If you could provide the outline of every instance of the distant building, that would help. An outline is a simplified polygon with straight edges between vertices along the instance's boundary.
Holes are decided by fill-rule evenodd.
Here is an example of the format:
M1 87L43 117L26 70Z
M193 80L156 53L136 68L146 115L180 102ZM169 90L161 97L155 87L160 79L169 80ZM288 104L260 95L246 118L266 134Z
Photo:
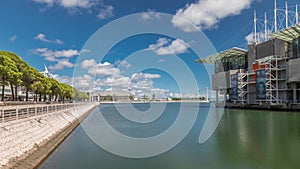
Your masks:
M117 90L105 90L107 91L102 91L92 94L91 99L92 97L92 101L113 101L117 102L128 101L132 98L132 96L129 92L125 91Z
M4 101L12 101L12 96L11 87L9 86L5 86L4 93ZM20 87L18 87L18 93L17 91L18 97L18 101L24 101L26 97L26 93L24 89ZM32 100L33 100L34 93L33 92L29 92L28 95L29 99ZM0 86L0 92L2 95L2 86Z

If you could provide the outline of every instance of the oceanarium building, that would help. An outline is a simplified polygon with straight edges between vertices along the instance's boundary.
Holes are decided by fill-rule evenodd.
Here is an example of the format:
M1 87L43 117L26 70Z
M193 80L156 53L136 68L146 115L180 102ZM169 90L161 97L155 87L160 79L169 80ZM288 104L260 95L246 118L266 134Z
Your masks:
M219 96L223 95L225 99L225 106L229 107L248 108L261 108L276 109L280 108L289 109L300 109L300 24L297 24L285 29L269 34L269 39L264 42L255 42L248 45L248 50L237 48L233 48L195 61L206 64L214 64L215 68L212 78L212 90L216 91L216 101L220 103Z

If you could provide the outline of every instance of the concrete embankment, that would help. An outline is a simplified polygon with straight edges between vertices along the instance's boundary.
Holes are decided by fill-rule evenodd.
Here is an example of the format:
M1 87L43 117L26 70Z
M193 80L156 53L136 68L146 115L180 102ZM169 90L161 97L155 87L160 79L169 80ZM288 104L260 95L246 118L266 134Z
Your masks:
M98 105L93 103L94 104L87 104L83 106L77 107L74 109L55 112L48 114L41 115L19 120L12 121L0 124L0 169L16 168L25 169L30 168L34 168L50 154L78 125L82 119L83 119Z

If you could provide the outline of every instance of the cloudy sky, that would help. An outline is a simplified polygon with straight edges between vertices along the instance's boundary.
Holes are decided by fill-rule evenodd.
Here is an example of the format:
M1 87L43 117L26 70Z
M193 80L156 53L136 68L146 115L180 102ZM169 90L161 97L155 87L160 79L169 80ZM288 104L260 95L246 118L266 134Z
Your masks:
M142 12L141 17L132 26L137 26L142 22L146 22L152 19L161 19L159 12L173 15L168 24L187 35L201 31L206 35L216 50L221 51L235 46L246 49L248 42L253 39L253 11L256 10L258 18L259 38L262 39L264 11L271 18L273 10L273 0L163 0L121 0L12 0L2 0L0 14L1 23L0 34L0 49L14 52L18 54L32 66L42 71L44 63L60 82L71 84L74 80L74 85L80 89L89 90L93 88L104 90L114 89L123 90L130 90L137 95L147 94L149 96L155 95L163 97L184 95L189 96L197 96L199 91L203 96L205 87L210 86L209 79L203 65L194 63L195 59L205 56L190 49L195 44L194 40L185 41L185 39L170 37L158 34L149 34L133 36L118 43L99 61L97 58L83 57L77 61L78 57L91 51L83 47L91 36L105 25L127 15ZM138 65L148 65L147 61L138 56L130 61L125 57L139 51L148 51L147 55L143 53L147 60L154 57L156 65L166 65L173 62L169 58L176 57L180 58L191 71L199 88L182 91L177 79L169 72L149 68L136 72L132 71ZM285 12L279 10L279 28L286 22L282 19ZM74 67L85 70L83 74L73 77ZM295 11L296 0L288 0L290 10ZM285 2L277 0L278 8L284 9ZM293 12L291 12L289 25L294 24ZM270 18L268 31L272 31L272 19ZM176 64L170 64L169 68L180 69Z

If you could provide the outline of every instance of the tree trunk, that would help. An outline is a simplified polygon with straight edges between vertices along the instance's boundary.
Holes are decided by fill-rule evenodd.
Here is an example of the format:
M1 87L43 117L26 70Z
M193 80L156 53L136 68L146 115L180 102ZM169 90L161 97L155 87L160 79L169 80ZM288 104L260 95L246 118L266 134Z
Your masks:
M26 89L26 101L28 101L28 92L29 92L27 88Z
M44 96L44 102L46 102L47 98L45 93Z
M19 101L18 96L18 86L15 86L15 100L18 101Z
M14 89L12 84L10 82L11 92L12 96L12 100L15 100Z
M42 95L43 94L39 93L39 100L41 103L42 99Z
M1 101L4 101L4 93L5 89L4 76L2 78L2 94Z

